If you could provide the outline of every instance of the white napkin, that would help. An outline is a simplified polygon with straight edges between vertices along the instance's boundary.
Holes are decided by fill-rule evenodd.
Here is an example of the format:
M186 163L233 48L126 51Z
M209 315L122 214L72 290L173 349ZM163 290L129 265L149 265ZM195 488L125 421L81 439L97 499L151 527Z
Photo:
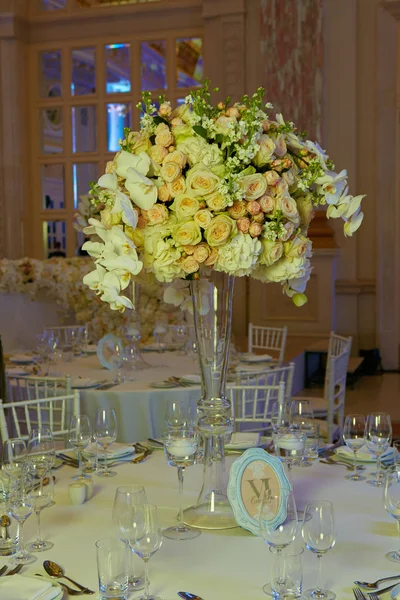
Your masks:
M357 453L357 460L364 462L375 462L376 458L368 449L366 445L363 445ZM345 446L341 446L335 449L335 453L349 460L354 460L354 453L349 447ZM393 455L393 448L388 448L388 450L383 454L381 458L383 459Z
M241 355L240 354L240 359L246 362L251 362L255 363L260 362L264 362L269 361L274 359L271 355L265 354L260 355L256 354L249 353L245 353Z
M136 451L132 445L114 442L107 450L107 454L109 459L113 459L133 454ZM90 444L86 450L84 451L84 455L96 455L96 448L95 444ZM101 447L98 450L98 458L101 459L104 457L104 452Z
M257 447L260 442L260 434L256 432L237 432L232 434L231 441L225 446L229 447L248 448L253 447Z
M51 600L60 594L60 588L44 578L36 578L17 574L13 576L0 578L0 597L5 600Z

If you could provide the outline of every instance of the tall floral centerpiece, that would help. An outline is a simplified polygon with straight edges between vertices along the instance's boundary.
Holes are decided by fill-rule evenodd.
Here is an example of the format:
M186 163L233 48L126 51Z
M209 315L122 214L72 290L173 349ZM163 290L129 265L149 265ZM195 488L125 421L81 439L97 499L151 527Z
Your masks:
M107 165L106 172L91 189L91 203L100 207L100 219L90 218L85 233L98 240L85 242L84 248L94 259L96 268L83 279L115 311L133 307L131 300L124 292L132 279L146 272L162 283L171 283L164 295L166 301L193 308L203 386L198 408L200 415L198 426L205 439L204 475L202 488L197 505L187 512L185 520L198 527L223 528L235 525L225 493L224 470L224 438L230 429L230 403L225 394L225 381L232 315L232 297L235 277L251 276L266 283L277 282L298 307L306 302L305 289L310 276L312 249L307 233L316 206L327 206L326 217L343 219L345 235L351 236L362 223L361 197L348 194L346 171L334 172L334 166L321 146L308 140L280 115L270 116L272 105L263 103L264 89L231 104L229 99L214 106L210 100L208 81L201 88L187 96L182 105L174 109L164 97L158 97L158 109L147 92L143 94L141 126L139 133L127 129L119 151Z

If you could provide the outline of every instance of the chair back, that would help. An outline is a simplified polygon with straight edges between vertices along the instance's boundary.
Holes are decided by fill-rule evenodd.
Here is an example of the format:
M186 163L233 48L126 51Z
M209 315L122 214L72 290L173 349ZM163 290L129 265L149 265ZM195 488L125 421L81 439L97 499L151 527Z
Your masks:
M281 367L267 367L258 371L238 370L236 373L236 386L244 386L246 385L253 386L271 385L276 386L283 381L285 384L285 395L284 400L289 403L291 401L293 380L295 368L295 363L289 363L288 365Z
M332 332L331 334L327 362L324 389L324 396L327 402L328 408L327 412L328 442L331 443L333 436L334 430L338 425L342 430L344 417L344 408L346 391L347 369L350 356L352 341L352 337L345 338L337 335ZM335 425L335 418L337 418L337 422Z
M232 404L232 414L235 424L235 430L238 423L242 423L247 424L245 431L265 431L271 424L271 409L273 402L277 401L283 404L285 396L285 383L282 381L276 385L240 385L230 386L227 391Z
M287 331L287 327L279 328L256 326L249 322L248 337L248 351L251 353L255 349L260 349L272 351L275 359L278 366L282 366L286 347Z
M8 375L7 378L8 401L20 401L60 396L66 394L71 394L71 380L70 376L62 377L19 376Z

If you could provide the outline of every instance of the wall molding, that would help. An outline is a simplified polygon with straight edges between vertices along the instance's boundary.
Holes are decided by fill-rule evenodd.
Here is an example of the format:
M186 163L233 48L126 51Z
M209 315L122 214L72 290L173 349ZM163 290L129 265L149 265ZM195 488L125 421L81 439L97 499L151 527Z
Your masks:
M376 294L376 281L373 279L361 279L349 280L340 279L336 280L335 289L336 294L347 295L375 294Z

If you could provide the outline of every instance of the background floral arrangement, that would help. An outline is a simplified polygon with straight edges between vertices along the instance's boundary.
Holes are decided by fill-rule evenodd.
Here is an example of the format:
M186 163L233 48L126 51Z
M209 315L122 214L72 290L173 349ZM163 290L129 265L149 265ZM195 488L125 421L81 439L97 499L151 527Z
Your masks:
M249 275L264 282L280 282L284 291L298 306L307 301L304 293L310 274L311 243L307 235L315 206L327 205L327 218L343 218L345 235L352 235L361 224L363 217L360 207L363 196L354 197L348 194L346 171L334 172L334 166L321 146L308 140L278 114L273 121L263 109L264 90L260 88L252 97L244 96L240 102L230 105L228 100L212 106L207 81L203 87L185 98L184 104L174 110L164 97L159 97L159 109L153 104L149 93L143 93L144 112L139 133L127 129L120 143L121 149L107 165L106 172L92 188L92 203L100 208L100 219L89 218L89 226L83 230L88 235L96 235L99 241L87 241L83 247L95 259L96 269L84 277L84 282L115 310L122 310L133 305L122 293L132 279L143 270L154 275L159 282L198 278L210 268L237 276ZM183 299L180 293L167 298L177 304Z
M32 300L40 299L44 296L54 300L60 307L60 318L65 319L69 318L78 323L89 323L91 336L94 342L107 333L114 333L118 335L124 335L128 321L128 317L118 312L110 311L108 306L102 302L96 294L83 284L82 278L91 270L92 262L90 258L79 257L74 258L55 258L44 260L25 258L16 260L0 259L0 292L7 293L20 293L29 295ZM163 302L163 288L150 282L142 282L140 286L139 301L142 340L146 341L152 334L156 321L175 322L179 319L179 311L174 310Z

